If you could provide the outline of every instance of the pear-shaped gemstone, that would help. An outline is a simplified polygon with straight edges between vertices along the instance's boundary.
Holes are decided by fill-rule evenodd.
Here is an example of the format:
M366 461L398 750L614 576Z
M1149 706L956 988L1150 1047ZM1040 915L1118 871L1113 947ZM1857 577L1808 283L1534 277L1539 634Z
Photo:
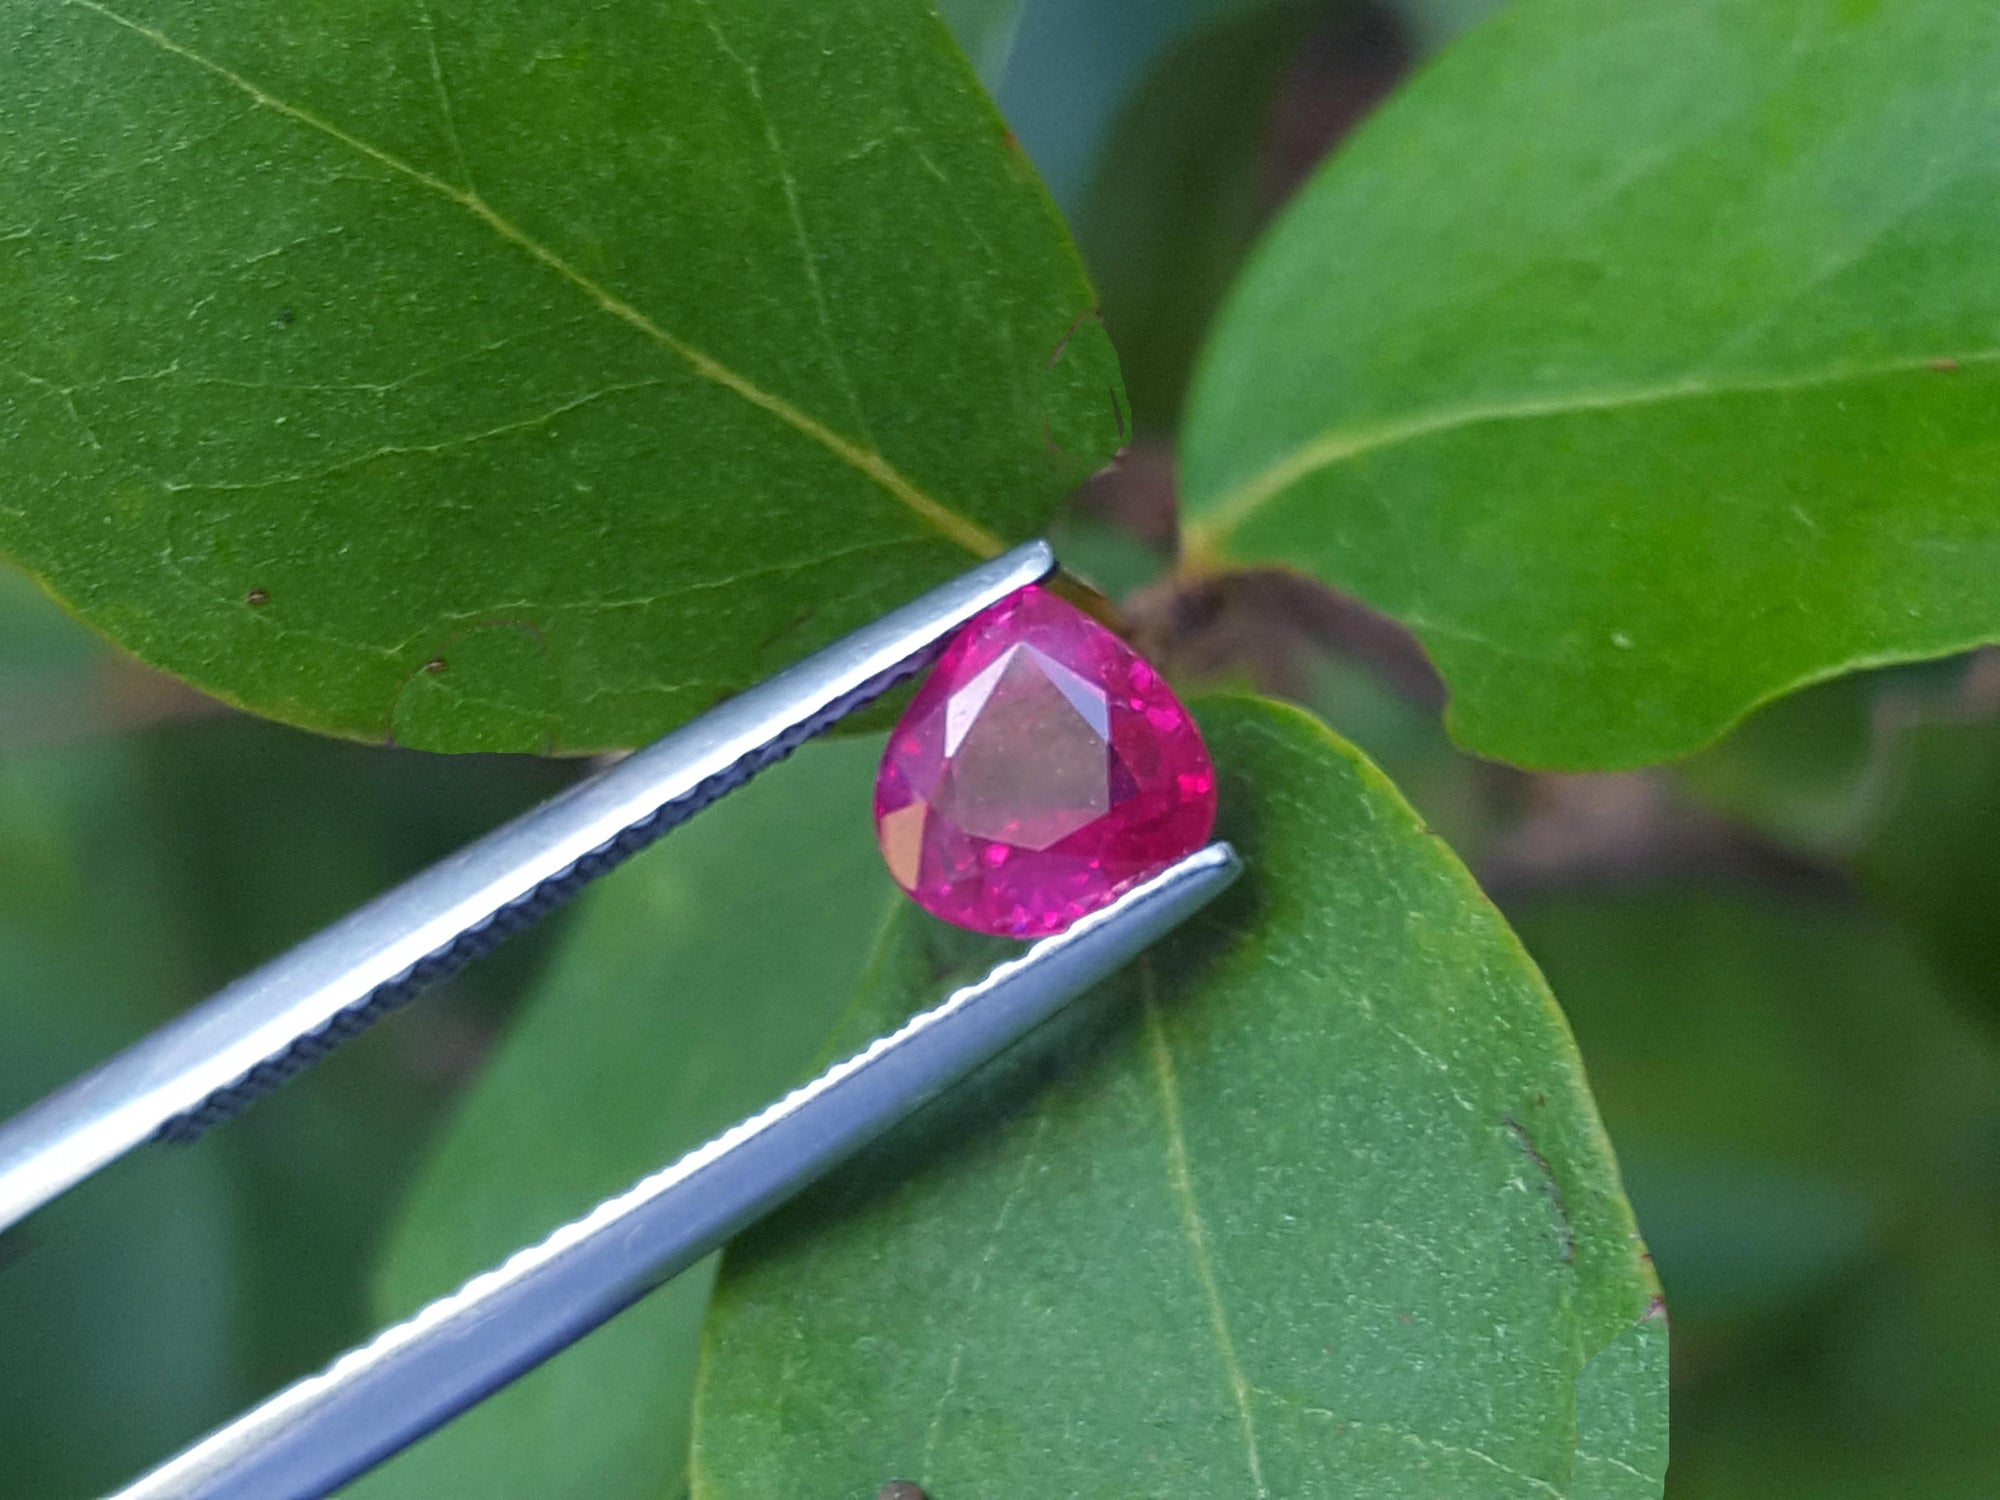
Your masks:
M1039 588L1028 587L970 621L935 666L891 736L876 784L875 813L881 847L892 874L920 905L948 922L979 931L1025 938L1055 932L1205 844L1215 819L1215 775L1195 722L1157 672L1096 621Z

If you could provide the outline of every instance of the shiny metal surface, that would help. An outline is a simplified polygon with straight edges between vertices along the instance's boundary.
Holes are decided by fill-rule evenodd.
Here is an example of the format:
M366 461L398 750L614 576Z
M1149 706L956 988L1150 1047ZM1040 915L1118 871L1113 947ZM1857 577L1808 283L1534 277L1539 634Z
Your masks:
M849 711L926 663L941 640L974 614L1054 569L1053 552L1040 541L1011 551L831 645L439 863L249 975L0 1128L0 1231L146 1140L162 1135L191 1136L304 1066L420 987L474 956Z
M1240 871L1233 849L1218 843L1196 854L1062 933L1045 940L783 1099L340 1359L324 1373L296 1384L123 1490L113 1500L305 1500L327 1494L558 1352L706 1254L1029 1031L1218 895Z

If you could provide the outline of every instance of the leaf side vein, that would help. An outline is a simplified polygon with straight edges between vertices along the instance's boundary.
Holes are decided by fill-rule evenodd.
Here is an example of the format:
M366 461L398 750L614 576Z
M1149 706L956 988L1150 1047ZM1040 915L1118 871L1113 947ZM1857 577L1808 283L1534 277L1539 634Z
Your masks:
M426 0L419 0L419 12L423 27L431 73L439 106L443 128L466 191L477 192L469 160L458 131L455 111L438 47L435 21Z
M1649 1483L1654 1482L1658 1476L1648 1475L1629 1463L1614 1456L1579 1448L1576 1455L1579 1460L1588 1463L1600 1463L1610 1466L1634 1477Z
M729 39L709 0L697 0L697 5L720 53L741 72L748 95L755 107L766 146L787 211L806 284L810 292L827 354L845 389L855 421L865 436L871 432L860 395L833 327L830 310L797 189L797 182L763 94L760 71Z
M1019 1177L1002 1202L988 1235L988 1242L967 1287L967 1301L976 1301L992 1264L1000 1248L1006 1227L1018 1203L1032 1185L1041 1142L1046 1133L1049 1116L1045 1112L1037 1118L1031 1138L1023 1150ZM954 1351L926 1434L920 1473L931 1474L936 1447L950 1404L956 1393L968 1344L962 1339Z
M1509 1466L1480 1449L1427 1436L1392 1424L1343 1420L1330 1410L1307 1406L1298 1408L1302 1414L1337 1421L1343 1428L1359 1428L1393 1438L1410 1445L1443 1454L1471 1458L1558 1500L1568 1500L1566 1493L1542 1477Z

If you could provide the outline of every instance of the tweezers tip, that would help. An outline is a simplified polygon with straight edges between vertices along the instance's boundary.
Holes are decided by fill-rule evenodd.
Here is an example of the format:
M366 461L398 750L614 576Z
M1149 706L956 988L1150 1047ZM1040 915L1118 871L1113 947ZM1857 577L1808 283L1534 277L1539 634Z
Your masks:
M1215 840L1162 872L1162 877L1175 884L1192 882L1219 890L1231 884L1244 873L1245 863L1234 845L1226 840Z
M1245 868L1243 859L1233 843L1227 840L1215 840L1191 856L1189 862L1201 868L1214 868L1227 871L1232 879L1241 874Z

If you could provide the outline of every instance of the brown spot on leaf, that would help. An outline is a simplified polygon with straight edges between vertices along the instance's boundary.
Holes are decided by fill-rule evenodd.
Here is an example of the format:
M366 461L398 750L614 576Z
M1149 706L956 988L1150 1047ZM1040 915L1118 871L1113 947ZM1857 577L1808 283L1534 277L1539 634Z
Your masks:
M251 589L246 596L246 603L253 607L259 607L268 603L270 597L267 590L260 587Z
M1527 1130L1514 1115L1508 1113L1503 1122L1524 1152L1539 1170L1546 1182L1549 1199L1556 1215L1562 1260L1566 1264L1573 1264L1576 1257L1575 1234L1560 1184L1547 1158L1541 1153Z
M926 1493L919 1485L907 1480L894 1480L887 1483L878 1491L876 1500L928 1500Z
M1961 369L1961 362L1957 358L1949 357L1940 357L1928 361L1929 369L1942 373L1955 373Z
M1094 320L1101 322L1101 311L1094 307L1089 307L1079 313L1057 342L1048 358L1048 366L1052 369L1059 363L1078 330L1084 326L1086 322Z
M430 673L441 673L447 669L447 661L442 657L434 657L425 663L423 670Z

